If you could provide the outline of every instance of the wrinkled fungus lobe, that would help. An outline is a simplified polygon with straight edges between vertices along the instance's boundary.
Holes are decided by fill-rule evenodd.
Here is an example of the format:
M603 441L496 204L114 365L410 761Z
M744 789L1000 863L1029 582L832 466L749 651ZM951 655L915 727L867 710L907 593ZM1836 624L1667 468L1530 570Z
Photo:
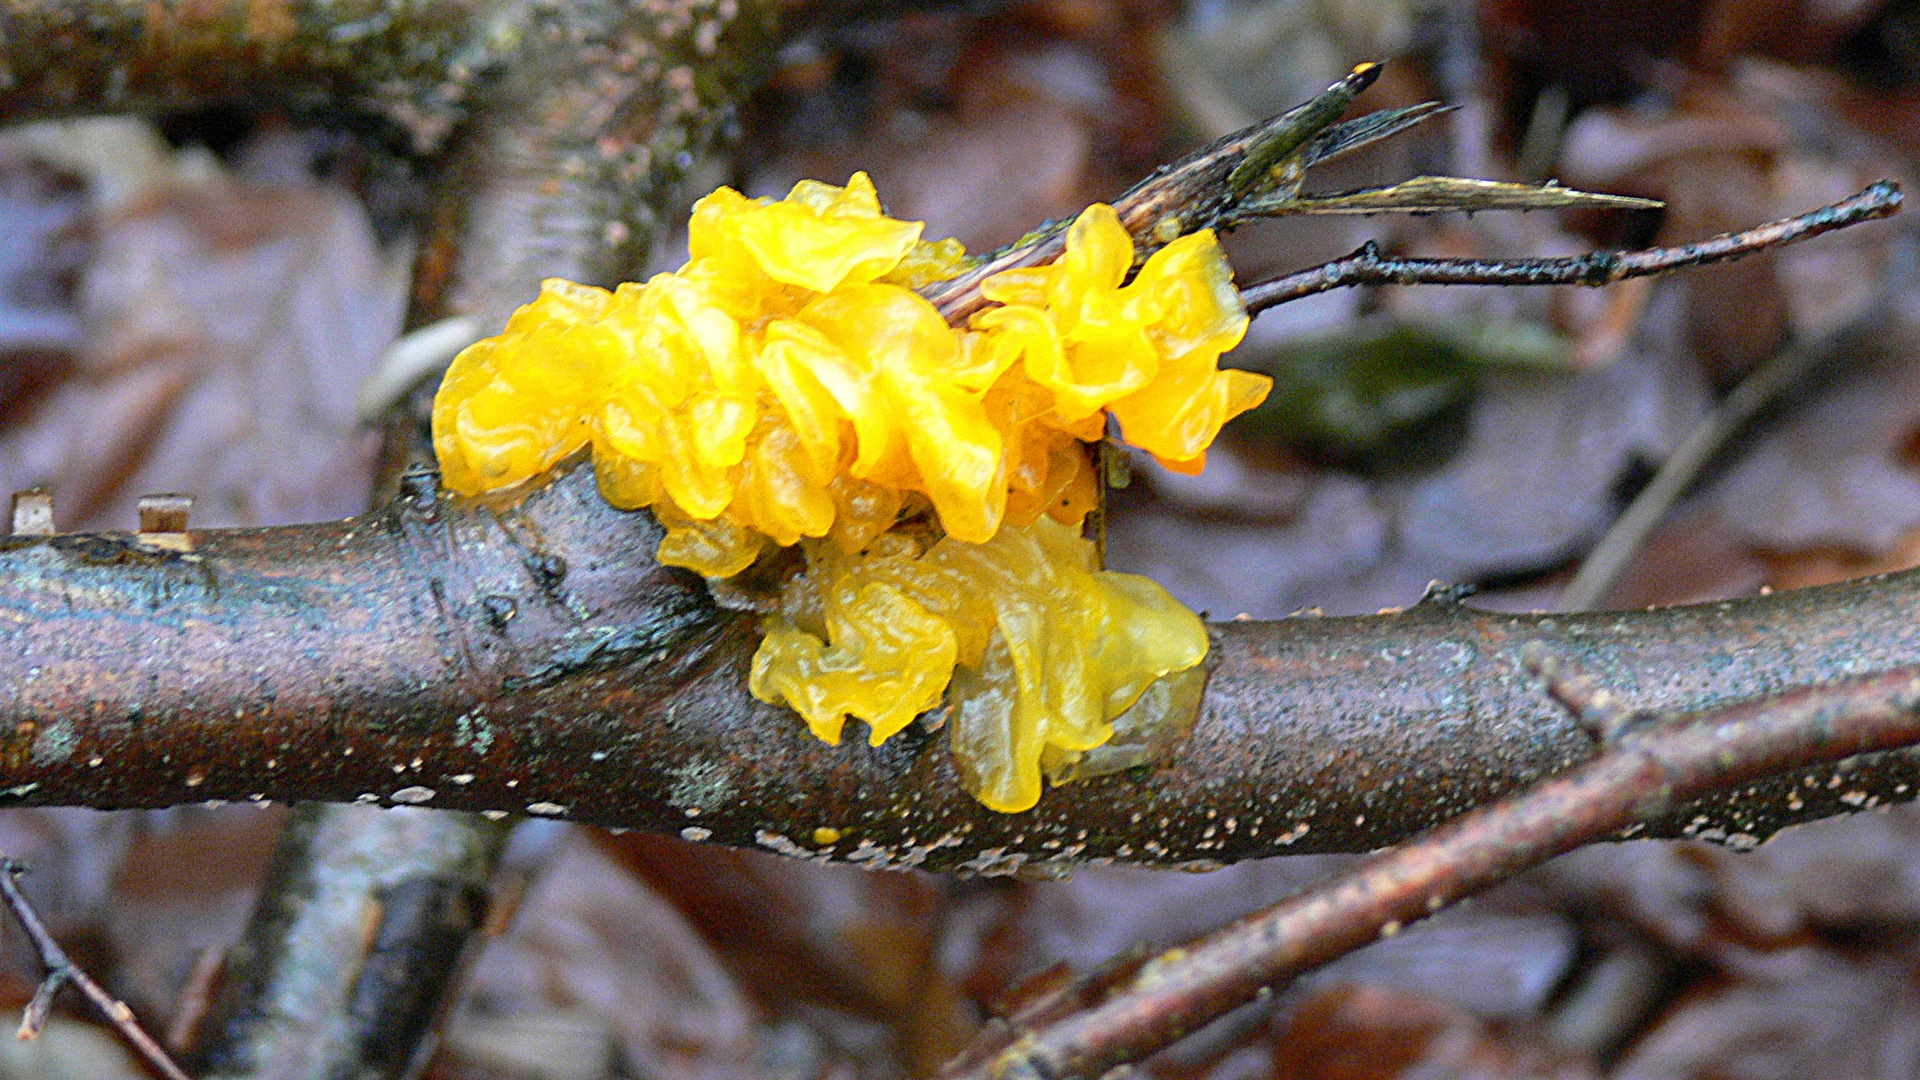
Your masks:
M447 487L466 495L518 484L590 446L601 491L616 507L650 507L667 531L657 558L719 579L742 572L771 547L802 546L808 569L787 583L751 669L754 695L795 708L820 738L836 743L848 715L866 721L875 746L952 693L952 752L967 790L998 811L1026 810L1038 800L1043 770L1057 779L1093 771L1083 759L1158 679L1197 667L1208 643L1199 619L1145 578L1100 570L1080 527L1098 499L1090 446L1117 420L1122 437L1176 470L1197 471L1223 422L1265 397L1266 378L1218 367L1218 356L1241 339L1248 319L1211 231L1184 236L1156 252L1133 275L1134 244L1110 207L1093 205L1070 226L1061 259L988 277L981 293L996 304L955 329L913 288L960 273L970 262L957 241L924 242L920 224L884 217L868 177L856 173L844 188L804 180L783 200L752 200L724 187L695 204L686 267L611 291L554 280L495 337L469 347L453 362L434 405L435 443ZM1143 702L1187 700L1192 696L1157 692Z

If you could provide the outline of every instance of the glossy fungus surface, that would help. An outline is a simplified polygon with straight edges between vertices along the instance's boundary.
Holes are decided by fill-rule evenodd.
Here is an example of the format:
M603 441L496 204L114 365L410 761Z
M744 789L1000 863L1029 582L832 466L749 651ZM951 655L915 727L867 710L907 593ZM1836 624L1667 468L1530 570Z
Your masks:
M1043 769L1065 777L1158 678L1199 665L1207 642L1199 620L1146 578L1101 571L1079 527L1098 500L1091 448L1115 422L1122 437L1176 470L1197 471L1222 424L1266 395L1266 378L1217 367L1248 321L1212 232L1182 236L1134 269L1134 243L1110 208L1096 204L1070 225L1061 259L988 277L981 292L995 304L954 328L913 288L960 273L971 261L957 242L922 240L920 223L887 218L864 173L842 187L803 180L782 200L753 200L724 187L695 204L686 267L611 291L554 280L495 337L469 347L453 362L434 405L435 442L447 487L467 495L519 484L590 446L602 492L616 507L652 509L667 531L656 557L718 579L741 573L771 548L802 545L808 570L788 583L753 667L753 692L795 708L819 737L836 742L847 716L865 720L876 745L952 693L952 748L966 784L989 807L1016 812L1038 800Z

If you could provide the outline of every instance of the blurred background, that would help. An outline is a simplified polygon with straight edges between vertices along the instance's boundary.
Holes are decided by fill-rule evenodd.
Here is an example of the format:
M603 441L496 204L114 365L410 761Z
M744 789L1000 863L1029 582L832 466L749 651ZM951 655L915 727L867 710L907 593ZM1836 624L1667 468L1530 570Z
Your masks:
M1911 184L1920 147L1920 2L1888 0L1049 0L974 4L855 23L790 46L740 122L736 155L705 164L705 183L778 196L795 180L870 171L892 212L982 251L1120 191L1160 162L1305 99L1362 59L1390 62L1359 110L1444 99L1458 111L1314 172L1309 189L1338 190L1432 173L1565 184L1666 200L1663 212L1291 218L1244 229L1227 242L1242 283L1344 255L1368 238L1404 254L1518 258L1692 240L1811 209L1884 177ZM1172 476L1142 458L1112 500L1109 563L1152 576L1213 618L1359 613L1414 602L1430 579L1482 585L1474 604L1548 609L1624 508L1730 390L1792 349L1803 372L1710 461L1598 601L1606 607L1677 603L1814 584L1920 564L1920 269L1912 213L1734 264L1602 289L1388 288L1327 293L1262 314L1229 362L1274 376L1271 401L1233 426L1201 477ZM274 524L342 517L366 507L377 443L361 402L400 326L424 188L406 164L351 136L269 113L226 110L9 129L0 138L0 472L8 491L51 483L61 530L132 529L139 494L193 491L195 526ZM1205 931L1348 863L1343 857L1285 858L1201 874L1091 867L1062 882L872 873L544 823L523 830L501 888L510 900L429 1070L439 1080L583 1080L666 1077L876 1078L925 1075L1036 978ZM1750 854L1680 842L1610 845L1572 855L1226 1018L1145 1067L1165 1078L1581 1077L1904 1078L1920 1075L1920 816L1899 808L1798 829ZM282 819L278 808L208 808L134 814L14 810L0 816L0 849L34 864L28 890L75 954L159 1032L188 1036L222 948L238 933ZM0 1078L138 1076L112 1037L76 1010L24 1047L0 1039ZM0 1006L25 1003L39 970L7 922Z

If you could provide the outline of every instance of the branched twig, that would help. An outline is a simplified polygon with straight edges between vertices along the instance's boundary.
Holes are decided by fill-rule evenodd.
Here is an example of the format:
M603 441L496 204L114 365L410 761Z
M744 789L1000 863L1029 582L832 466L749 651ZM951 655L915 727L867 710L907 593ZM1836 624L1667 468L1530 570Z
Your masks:
M192 1080L170 1058L164 1049L138 1024L129 1007L109 994L72 961L45 926L19 888L15 877L25 869L18 861L0 855L0 893L39 954L47 973L24 1012L18 1038L25 1040L36 1037L46 1021L58 990L70 982L78 988L153 1068L169 1080Z
M1378 111L1344 123L1334 122L1380 74L1381 65L1365 62L1307 102L1280 115L1228 135L1143 179L1114 201L1113 209L1135 241L1135 266L1175 238L1207 227L1227 231L1256 219L1289 215L1575 208L1648 209L1663 205L1653 200L1585 192L1553 185L1531 185L1427 175L1393 185L1322 196L1299 195L1308 170L1314 165L1391 136L1452 109L1436 101ZM979 292L983 281L1001 271L1050 263L1065 250L1065 222L1050 222L1010 246L988 254L964 274L923 287L922 292L950 322L958 325L990 303Z
M1586 556L1554 606L1561 611L1586 610L1602 603L1643 543L1670 510L1688 492L1703 469L1748 423L1787 389L1801 382L1822 362L1837 355L1844 355L1861 334L1867 318L1856 318L1817 341L1786 341L1772 356L1748 374L1692 429ZM1883 307L1890 299L1890 288L1884 282L1870 311Z
M1383 255L1371 240L1349 256L1242 289L1242 296L1252 312L1322 292L1350 286L1396 284L1494 285L1568 285L1601 286L1629 278L1665 273L1676 269L1729 260L1897 213L1903 197L1898 185L1890 181L1878 181L1850 198L1807 213L1684 245L1629 251L1605 251L1570 257L1517 260L1405 258Z
M972 1053L948 1077L1029 1077L1094 1076L1125 1062L1137 1061L1279 983L1436 912L1453 901L1582 844L1600 840L1698 794L1785 770L1920 742L1920 667L1908 667L1870 677L1794 691L1688 715L1656 730L1628 734L1604 756L1522 795L1474 812L1212 935L1154 958L1096 1005L1041 1019L1040 1026L995 1031L992 1038L1011 1047L998 1053Z

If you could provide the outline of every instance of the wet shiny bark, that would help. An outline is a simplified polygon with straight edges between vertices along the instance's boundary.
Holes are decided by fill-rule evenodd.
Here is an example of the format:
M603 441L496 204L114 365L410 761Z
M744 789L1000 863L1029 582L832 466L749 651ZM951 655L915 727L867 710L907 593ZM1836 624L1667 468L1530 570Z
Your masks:
M1167 764L1049 790L1036 810L1011 816L985 811L959 789L940 734L913 730L880 747L819 744L792 714L750 698L744 673L758 636L752 615L715 607L699 579L648 558L660 534L649 515L609 509L583 467L516 500L453 500L418 473L385 511L330 525L194 533L191 554L151 547L132 535L7 540L0 552L0 619L10 626L0 665L0 786L8 803L159 806L215 799L316 799L551 816L877 866L1040 872L1083 859L1206 864L1279 853L1374 849L1592 756L1593 745L1519 664L1521 646L1538 641L1640 706L1686 709L1920 661L1920 632L1911 616L1920 576L1907 574L1738 602L1634 612L1515 617L1433 600L1396 615L1217 624L1204 710L1191 738ZM1908 797L1920 773L1908 752L1897 752L1723 793L1666 816L1647 835L1694 835L1746 845L1789 823ZM813 842L821 826L841 832L832 845Z

